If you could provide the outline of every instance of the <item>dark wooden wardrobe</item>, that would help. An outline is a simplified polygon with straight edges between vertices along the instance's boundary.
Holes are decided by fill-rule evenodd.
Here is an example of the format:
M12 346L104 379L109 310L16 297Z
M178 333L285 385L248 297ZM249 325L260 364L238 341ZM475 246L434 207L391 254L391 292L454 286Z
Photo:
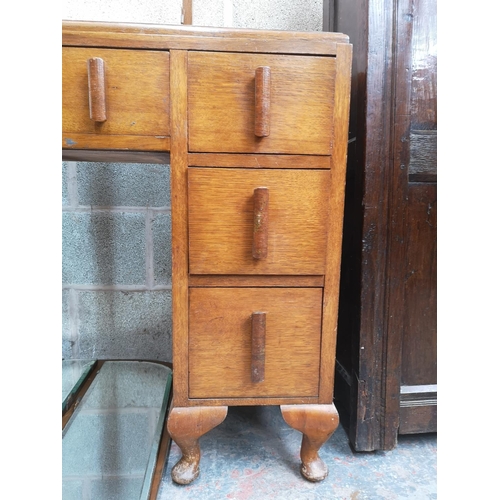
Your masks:
M436 299L437 189L437 0L324 0L324 30L347 33L353 46L352 94L349 139L335 392L335 401L348 428L351 444L358 452L396 447L398 434L433 432L437 431L437 303Z

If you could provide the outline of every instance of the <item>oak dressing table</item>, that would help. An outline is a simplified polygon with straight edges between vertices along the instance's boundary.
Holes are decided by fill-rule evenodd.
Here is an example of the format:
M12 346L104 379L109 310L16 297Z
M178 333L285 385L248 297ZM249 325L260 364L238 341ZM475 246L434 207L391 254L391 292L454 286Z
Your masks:
M172 211L173 403L168 419L168 431L184 455L171 472L176 483L188 484L199 475L199 437L222 422L230 405L279 405L286 423L303 433L301 455L303 476L312 481L323 480L329 471L317 452L338 426L338 414L333 404L334 374L352 48L344 34L313 32L307 33L65 21L63 25L63 156L66 160L170 162Z

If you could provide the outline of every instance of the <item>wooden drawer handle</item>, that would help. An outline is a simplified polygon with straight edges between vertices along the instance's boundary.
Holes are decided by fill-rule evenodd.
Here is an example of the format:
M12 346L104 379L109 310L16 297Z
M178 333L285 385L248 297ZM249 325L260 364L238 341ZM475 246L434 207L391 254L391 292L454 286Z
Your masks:
M252 347L251 370L251 379L253 383L259 383L264 381L265 373L265 348L266 326L266 312L252 312Z
M253 239L252 254L255 259L264 259L267 257L268 243L268 215L269 195L269 191L267 187L261 187L254 189L254 209L253 232Z
M104 60L96 57L87 60L88 72L89 101L90 119L96 122L102 122L106 121L106 106L105 81Z
M257 67L255 74L255 135L258 137L266 137L270 135L270 116L271 94L271 68L267 66Z

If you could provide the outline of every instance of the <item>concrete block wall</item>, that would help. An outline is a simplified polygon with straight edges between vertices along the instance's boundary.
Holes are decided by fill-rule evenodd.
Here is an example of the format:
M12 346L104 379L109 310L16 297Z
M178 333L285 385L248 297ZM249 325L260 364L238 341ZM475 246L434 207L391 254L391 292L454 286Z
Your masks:
M62 162L62 269L63 285L62 324L62 359L143 359L171 361L171 230L169 165ZM307 31L322 31L323 0L278 0L273 2L261 0L193 0L193 25ZM181 20L182 0L62 0L62 19L73 20L148 23L179 25Z

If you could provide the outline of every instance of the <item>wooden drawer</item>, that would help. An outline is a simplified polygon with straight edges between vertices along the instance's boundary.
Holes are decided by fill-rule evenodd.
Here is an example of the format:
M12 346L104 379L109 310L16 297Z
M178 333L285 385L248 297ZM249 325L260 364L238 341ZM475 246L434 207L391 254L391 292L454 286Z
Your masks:
M320 356L322 298L322 288L271 289L267 288L190 288L189 293L189 398L285 397L311 397L318 396ZM256 335L252 328L252 315L256 312L266 312L266 319L263 364L263 382L252 382L252 335Z
M188 168L189 269L191 274L259 274L322 275L325 270L325 262L330 181L330 172L323 170L256 170L238 169ZM268 209L267 254L265 258L253 258L255 188L267 187L269 198Z
M195 152L247 152L327 155L331 153L332 143L334 79L335 75L335 58L323 57L257 54L189 52L188 64L189 150ZM270 131L268 137L256 137L255 132L256 108L256 71L258 67L270 67L270 108L269 117Z
M63 47L62 59L63 73L62 116L63 148L86 149L117 149L150 150L165 150L169 148L168 138L169 134L169 53L158 51ZM104 88L106 117L105 121L94 121L90 116L88 62L92 58L101 58L104 62Z

